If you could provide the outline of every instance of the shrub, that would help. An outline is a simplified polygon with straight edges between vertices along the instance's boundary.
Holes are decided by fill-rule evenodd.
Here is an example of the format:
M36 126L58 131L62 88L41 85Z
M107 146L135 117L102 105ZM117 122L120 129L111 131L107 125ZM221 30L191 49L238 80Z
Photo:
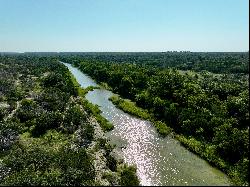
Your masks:
M132 166L127 166L125 165L122 169L121 174L120 172L121 179L120 184L123 186L138 186L139 184L139 180L136 174L136 168Z
M166 136L172 132L172 129L169 127L164 123L160 121L156 121L152 123L154 124L156 128L160 135L161 134L162 136Z

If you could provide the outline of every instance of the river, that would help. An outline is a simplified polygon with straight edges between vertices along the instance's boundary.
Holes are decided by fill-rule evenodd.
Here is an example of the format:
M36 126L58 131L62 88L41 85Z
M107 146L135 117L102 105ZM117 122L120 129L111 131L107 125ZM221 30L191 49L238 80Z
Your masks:
M117 150L122 156L125 162L131 165L135 165L137 168L137 174L140 180L140 184L144 186L150 185L151 186L160 185L169 186L178 185L185 186L196 185L209 186L213 185L228 186L230 185L229 178L219 170L211 166L205 161L185 148L176 140L170 137L163 138L159 136L156 130L150 122L130 115L115 107L108 99L113 93L102 88L93 90L86 95L86 99L92 103L97 104L102 112L102 116L104 117L114 124L114 130L106 133L106 135L112 143L116 144ZM82 87L85 88L88 86L98 86L94 80L71 65L66 63L63 63L71 72Z

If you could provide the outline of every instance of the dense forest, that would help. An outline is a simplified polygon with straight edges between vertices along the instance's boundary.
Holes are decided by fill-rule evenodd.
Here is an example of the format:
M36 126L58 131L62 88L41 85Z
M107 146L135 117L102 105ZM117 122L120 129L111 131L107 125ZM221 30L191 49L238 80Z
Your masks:
M109 122L100 115L100 111L98 107L88 102L84 97L87 91L94 88L81 89L67 68L54 57L41 57L30 55L9 54L0 56L0 185L36 185L34 186L44 185L138 185L139 181L135 173L137 169L132 166L128 166L121 160L115 157L113 150L114 146L110 145L108 140L103 133L114 128Z
M86 60L95 61L109 62L118 63L130 63L142 66L142 67L147 66L156 67L161 69L168 68L176 68L180 70L187 70L202 71L206 70L210 72L217 73L240 73L249 74L249 52L242 53L238 52L231 52L226 53L216 52L211 52L207 53L203 52L174 52L146 52L145 53L139 52L130 52L123 53L119 52L111 53L98 53L94 52L90 53L66 53L50 54L55 56L59 55L65 57L70 56L74 56L81 57ZM42 53L39 55L47 55Z
M167 126L174 130L175 136L182 144L192 151L196 153L229 175L236 185L249 185L249 160L248 156L249 150L249 53L203 53L181 52L167 52L165 53L95 53L77 54L63 53L59 55L60 60L70 63L89 75L103 85L109 86L113 91L123 97L131 100L139 107L148 111L153 118L161 123L158 127Z

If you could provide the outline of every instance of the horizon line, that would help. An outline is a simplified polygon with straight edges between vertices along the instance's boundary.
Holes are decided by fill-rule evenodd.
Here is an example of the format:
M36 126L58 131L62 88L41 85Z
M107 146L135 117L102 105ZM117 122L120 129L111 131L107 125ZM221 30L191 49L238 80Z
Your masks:
M234 53L249 52L249 50L243 51L198 51L180 50L170 50L168 51L26 51L22 52L10 51L0 51L0 53L33 53L158 53L175 52L186 52L203 53Z

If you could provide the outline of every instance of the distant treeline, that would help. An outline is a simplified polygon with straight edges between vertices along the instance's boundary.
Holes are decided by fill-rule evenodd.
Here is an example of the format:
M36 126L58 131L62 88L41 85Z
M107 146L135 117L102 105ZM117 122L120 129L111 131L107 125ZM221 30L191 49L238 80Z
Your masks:
M189 70L202 71L206 70L215 73L238 73L249 74L249 52L166 52L156 53L146 52L144 53L75 53L58 53L62 56L72 56L76 55L90 61L95 60L104 62L123 63L133 63L142 66L151 66L161 68L166 68L170 67L179 69L184 70Z
M86 60L95 60L104 62L127 63L135 63L138 65L146 66L144 65L152 66L160 68L165 68L170 67L179 69L184 70L190 70L201 71L206 70L215 73L240 73L249 74L249 52L194 52L184 51L180 52L174 51L169 51L167 52L36 52L14 53L9 52L9 53L4 52L0 53L2 55L12 55L35 56L39 56L44 57L48 56L61 57L77 56L85 59Z

